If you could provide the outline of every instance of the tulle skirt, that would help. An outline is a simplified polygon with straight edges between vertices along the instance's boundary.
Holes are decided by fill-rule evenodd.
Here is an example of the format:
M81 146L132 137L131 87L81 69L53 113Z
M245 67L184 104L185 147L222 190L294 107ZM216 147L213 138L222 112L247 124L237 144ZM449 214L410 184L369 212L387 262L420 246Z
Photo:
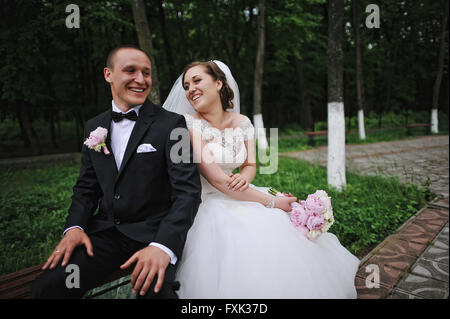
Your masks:
M314 241L310 241L294 228L287 213L279 209L269 209L256 202L237 201L219 192L204 196L193 225L189 231L182 258L176 276L181 285L178 295L183 299L211 298L218 299L226 298L235 299L306 298L310 299L327 298L357 298L354 282L355 276L360 261L340 244L338 239L333 233L324 233ZM256 188L266 192L267 188Z

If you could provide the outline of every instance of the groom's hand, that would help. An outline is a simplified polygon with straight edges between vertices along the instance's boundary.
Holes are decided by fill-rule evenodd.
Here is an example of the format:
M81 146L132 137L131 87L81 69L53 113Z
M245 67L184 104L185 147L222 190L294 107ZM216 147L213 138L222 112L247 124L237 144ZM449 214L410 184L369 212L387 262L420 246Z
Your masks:
M155 275L157 274L157 280L154 291L156 294L161 289L163 282L166 269L170 261L169 255L159 248L154 246L149 246L140 250L127 260L124 264L120 266L121 269L125 269L136 262L136 264L130 280L133 287L133 293L136 295L140 288L140 295L145 295L150 286L153 281Z
M86 233L82 230L78 228L74 228L68 231L67 231L62 240L58 244L55 249L46 262L42 268L44 270L48 268L51 269L55 268L59 261L63 258L61 266L66 266L74 249L80 245L85 245L87 252L89 256L93 256L93 249L92 244L89 238Z

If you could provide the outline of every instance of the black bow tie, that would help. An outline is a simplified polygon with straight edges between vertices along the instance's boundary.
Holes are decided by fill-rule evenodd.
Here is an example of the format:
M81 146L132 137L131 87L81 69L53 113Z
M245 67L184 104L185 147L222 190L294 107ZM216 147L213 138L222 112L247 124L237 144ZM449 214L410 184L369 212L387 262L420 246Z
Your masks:
M136 121L138 117L136 112L134 110L127 113L126 114L112 111L112 118L114 122L118 122L125 118L134 121Z

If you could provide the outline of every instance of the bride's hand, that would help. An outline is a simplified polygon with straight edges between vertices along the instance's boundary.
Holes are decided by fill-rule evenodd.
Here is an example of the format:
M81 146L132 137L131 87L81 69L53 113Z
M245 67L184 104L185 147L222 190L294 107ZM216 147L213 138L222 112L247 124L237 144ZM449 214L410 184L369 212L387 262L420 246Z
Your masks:
M243 191L249 187L249 182L244 179L241 174L237 173L237 174L230 173L229 177L231 178L231 182L229 183L227 183L227 187L232 190L235 191Z
M277 208L284 210L285 212L289 212L292 210L291 203L297 201L297 198L292 196L293 197L275 197L275 203L274 207Z

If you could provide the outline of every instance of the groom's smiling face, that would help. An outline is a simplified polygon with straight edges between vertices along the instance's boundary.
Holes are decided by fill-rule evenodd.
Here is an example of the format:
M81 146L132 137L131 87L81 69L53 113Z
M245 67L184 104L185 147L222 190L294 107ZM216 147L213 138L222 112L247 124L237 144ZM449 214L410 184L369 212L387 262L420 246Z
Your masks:
M144 103L150 91L152 83L151 74L151 64L149 59L146 54L138 50L130 48L122 48L115 53L111 60L111 65L106 67L104 71L105 80L111 85L111 90L114 102L123 112L133 107Z

